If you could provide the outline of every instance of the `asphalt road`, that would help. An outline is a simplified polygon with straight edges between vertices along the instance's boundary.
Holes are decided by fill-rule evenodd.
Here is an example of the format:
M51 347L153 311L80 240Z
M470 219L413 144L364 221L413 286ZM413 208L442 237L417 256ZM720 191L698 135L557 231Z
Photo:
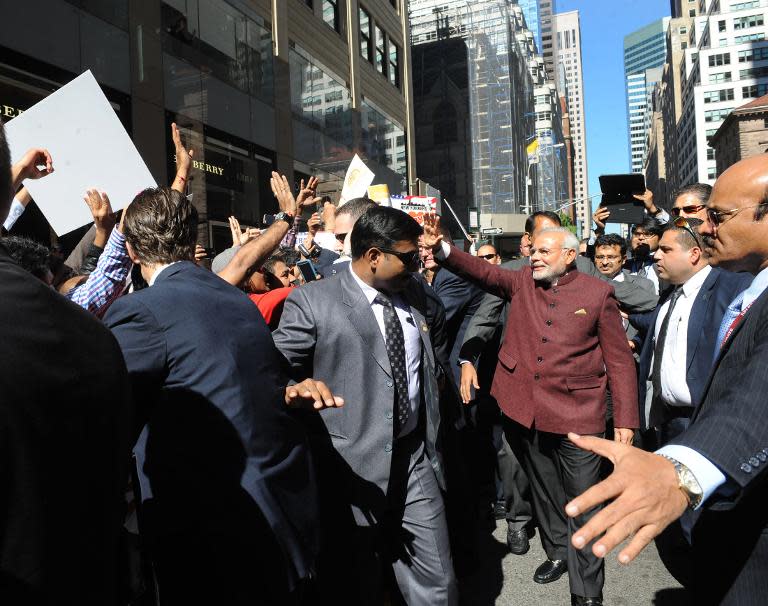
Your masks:
M519 606L530 604L537 606L570 606L570 595L567 574L557 581L546 585L536 584L532 579L535 569L546 559L537 534L531 541L531 550L522 556L511 555L505 546L506 522L497 522L495 533L485 532L478 536L478 564L476 572L463 579L460 585L461 605L488 606L492 605ZM606 581L604 591L604 605L609 606L687 606L686 592L665 569L654 546L649 546L630 566L620 566L612 553L606 559Z

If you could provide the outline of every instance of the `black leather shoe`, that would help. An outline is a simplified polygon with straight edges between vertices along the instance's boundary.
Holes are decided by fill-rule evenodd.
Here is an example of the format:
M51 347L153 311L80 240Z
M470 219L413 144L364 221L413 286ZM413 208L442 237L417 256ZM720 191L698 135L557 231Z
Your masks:
M545 584L553 582L559 579L567 570L567 564L565 560L547 560L536 569L533 579L536 583Z
M506 518L507 513L507 509L504 501L496 501L493 507L493 515L495 520L501 520Z
M507 544L511 553L517 555L523 555L528 552L530 547L528 535L528 531L524 528L519 530L515 530L511 528L508 528L507 537Z
M590 598L574 595L576 594L571 594L571 606L603 606L603 601L602 597L590 597Z

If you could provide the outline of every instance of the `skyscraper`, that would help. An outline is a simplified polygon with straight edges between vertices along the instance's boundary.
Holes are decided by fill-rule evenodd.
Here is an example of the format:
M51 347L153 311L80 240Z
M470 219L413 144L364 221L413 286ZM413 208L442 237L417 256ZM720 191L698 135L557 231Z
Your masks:
M539 18L541 30L541 46L539 50L543 57L548 79L554 82L557 78L555 66L555 57L556 49L554 35L555 27L553 21L553 16L555 12L555 0L538 0Z
M588 184L583 79L581 45L580 16L578 10L556 14L553 19L555 32L556 64L559 74L558 84L561 94L566 96L573 144L573 194L575 201L575 217L585 229L589 229L591 218L591 206L588 197Z
M526 21L526 25L533 35L538 52L541 53L542 49L541 24L539 6L540 0L518 0L517 3L521 8Z
M648 100L654 85L660 79L660 70L650 71L663 66L666 59L666 31L670 18L666 17L642 28L624 37L624 66L626 86L629 147L629 164L632 172L643 172L643 163L645 152L647 129L646 111Z

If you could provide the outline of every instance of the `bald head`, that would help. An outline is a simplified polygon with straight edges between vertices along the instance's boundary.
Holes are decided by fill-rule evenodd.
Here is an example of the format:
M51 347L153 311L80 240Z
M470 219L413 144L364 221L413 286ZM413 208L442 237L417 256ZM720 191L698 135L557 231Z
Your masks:
M700 229L705 251L712 265L719 266L732 271L746 271L755 274L768 265L768 221L765 217L768 212L768 155L763 154L740 161L729 168L717 179L708 203L709 209L715 213L715 221L706 221Z

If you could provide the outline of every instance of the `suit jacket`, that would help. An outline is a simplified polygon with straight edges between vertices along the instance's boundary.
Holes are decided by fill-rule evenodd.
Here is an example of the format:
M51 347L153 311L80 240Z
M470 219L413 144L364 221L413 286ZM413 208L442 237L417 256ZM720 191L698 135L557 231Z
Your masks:
M320 415L323 424L310 427L310 435L321 466L330 467L358 524L375 522L385 506L391 468L394 431L394 382L384 340L368 300L352 275L351 268L341 274L296 289L286 300L279 328L273 335L277 346L290 363L293 378L298 381L311 376L326 383L334 394L342 396L346 402L342 408L324 410ZM426 303L423 290L414 279L414 286L403 293L409 303L422 340L421 382L423 395L421 409L425 412L426 450L439 482L445 486L439 440L440 418L436 360L431 338L431 328L426 321Z
M315 485L304 428L284 404L284 389L288 381L283 361L256 306L242 292L206 270L184 260L161 271L153 286L118 299L111 307L104 320L116 336L124 354L145 427L136 448L148 532L151 536L196 533L221 537L221 553L236 553L247 562L257 532L262 532L264 518L279 543L290 582L308 575L315 554L317 517Z
M125 510L123 495L129 467L132 438L132 409L125 366L117 342L99 321L17 266L0 245L0 453L0 595L6 604L87 605L89 606L118 604L118 543Z
M715 344L724 312L736 295L749 287L753 276L748 274L730 272L713 267L703 284L694 302L688 324L686 367L686 380L694 407L701 401L705 385L711 371ZM646 385L650 373L655 344L654 333L660 309L672 292L671 288L662 294L659 304L653 312L641 316L633 315L629 320L641 331L642 345L640 351L638 381L639 409L642 429L661 426L667 419L665 409L651 409L650 414L650 421L646 424Z
M615 427L638 427L637 396L634 360L628 345L612 286L574 270L562 277L554 287L544 287L533 280L530 268L513 271L494 266L451 247L450 254L443 264L493 294L510 301L507 326L515 325L515 330L506 330L491 391L505 414L522 425L544 431L562 434L572 431L589 434L602 433L605 428L605 390L609 382L613 396Z
M457 276L446 269L440 268L436 273L431 286L434 291L440 299L445 309L447 334L450 350L451 374L458 385L460 381L460 369L458 365L459 351L464 339L464 335L471 320L485 294L481 289Z
M722 349L703 391L700 404L694 413L690 427L671 442L696 450L720 469L727 479L726 485L707 500L693 529L692 546L697 572L698 593L707 597L701 603L751 605L764 604L768 583L765 573L765 559L768 554L768 473L768 416L765 403L768 392L768 290L755 301Z
M460 354L460 358L474 362L492 339L499 323L503 323L507 316L506 300L489 293L482 298L465 332ZM630 276L634 279L618 282L608 279L598 272L593 262L588 257L576 256L576 267L578 271L606 282L612 286L616 297L624 311L637 313L652 311L658 302L658 298L653 288L649 289L646 285L651 281L638 276ZM522 258L500 264L503 269L518 270L530 267L529 258Z

